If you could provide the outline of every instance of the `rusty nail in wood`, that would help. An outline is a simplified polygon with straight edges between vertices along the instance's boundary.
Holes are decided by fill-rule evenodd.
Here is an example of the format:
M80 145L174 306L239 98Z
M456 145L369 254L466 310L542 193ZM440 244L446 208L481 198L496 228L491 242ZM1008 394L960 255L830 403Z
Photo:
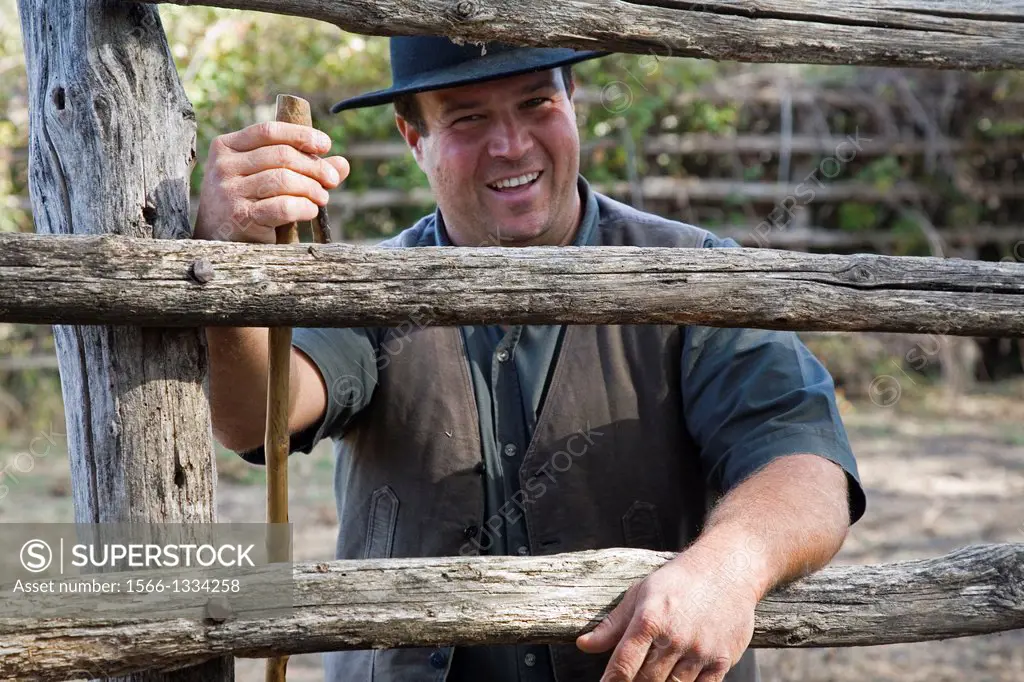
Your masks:
M213 265L207 260L202 258L193 262L190 269L190 275L197 283L204 284L214 280L215 274Z
M205 607L205 619L217 624L222 623L229 619L233 614L231 607L226 597L222 595L210 596Z

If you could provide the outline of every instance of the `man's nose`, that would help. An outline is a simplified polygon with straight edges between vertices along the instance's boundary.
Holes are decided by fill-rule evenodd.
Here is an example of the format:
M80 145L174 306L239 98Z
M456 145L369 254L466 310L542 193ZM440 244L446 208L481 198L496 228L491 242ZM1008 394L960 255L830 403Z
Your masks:
M532 146L532 140L528 127L520 124L513 119L496 122L493 127L488 142L488 150L491 156L513 159L520 158L529 151Z

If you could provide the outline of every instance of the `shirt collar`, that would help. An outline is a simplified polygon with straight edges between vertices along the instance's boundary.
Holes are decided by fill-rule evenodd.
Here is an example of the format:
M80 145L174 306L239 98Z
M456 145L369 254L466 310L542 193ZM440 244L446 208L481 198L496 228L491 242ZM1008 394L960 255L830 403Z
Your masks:
M583 213L572 246L591 246L595 244L599 214L597 200L587 181L582 175L578 175L577 188L580 196ZM433 232L433 246L452 246L439 207L436 207L433 216L434 227Z

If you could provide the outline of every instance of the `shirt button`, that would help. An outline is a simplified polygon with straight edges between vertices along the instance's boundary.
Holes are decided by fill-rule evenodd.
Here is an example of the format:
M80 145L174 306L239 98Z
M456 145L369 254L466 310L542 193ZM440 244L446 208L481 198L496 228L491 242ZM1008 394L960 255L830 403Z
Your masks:
M509 457L512 457L516 455L517 449L515 445L516 444L508 443L504 445L504 454Z
M531 667L535 665L536 661L536 655L532 653L527 653L524 657L524 662L526 666Z
M434 651L430 656L429 660L432 667L436 669L443 669L447 662L447 655L442 651Z
M507 350L501 348L496 355L497 359L501 362L506 362L510 356Z
M519 546L517 549L517 553L524 556L529 554L529 548L525 546Z

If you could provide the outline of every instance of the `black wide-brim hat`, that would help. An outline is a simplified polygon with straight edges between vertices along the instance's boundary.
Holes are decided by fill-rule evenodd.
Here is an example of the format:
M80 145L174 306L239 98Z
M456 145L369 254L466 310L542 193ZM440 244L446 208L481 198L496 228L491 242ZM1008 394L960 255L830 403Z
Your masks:
M340 101L331 108L331 113L392 102L397 96L481 82L553 68L603 56L609 53L598 51L579 51L567 48L545 48L516 46L493 42L481 44L467 43L459 46L446 37L423 36L400 36L390 38L392 87L374 91Z

